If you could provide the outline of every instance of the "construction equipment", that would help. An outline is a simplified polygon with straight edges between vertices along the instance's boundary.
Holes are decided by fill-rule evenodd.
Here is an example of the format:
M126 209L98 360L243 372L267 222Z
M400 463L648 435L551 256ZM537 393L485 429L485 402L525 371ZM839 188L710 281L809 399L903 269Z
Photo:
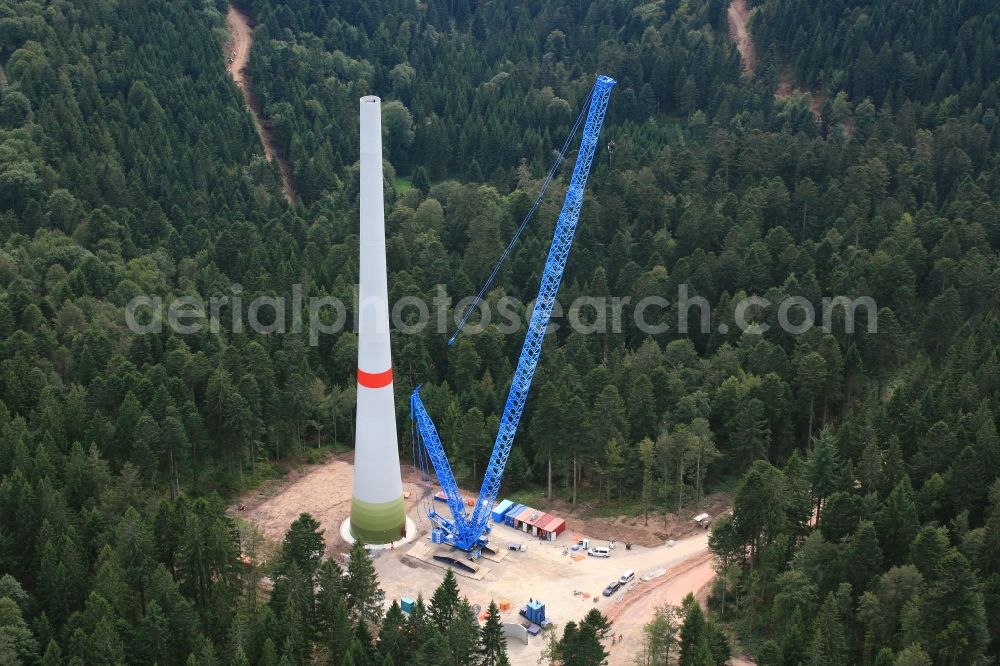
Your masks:
M444 542L468 553L471 559L477 559L484 547L489 547L488 520L498 495L502 478L540 356L543 341L576 231L585 190L615 79L600 75L591 92L578 155L541 278L539 290L502 416L495 443L478 498L471 513L467 513L452 470L435 426L421 401L419 384L411 395L411 417L420 445L419 450L432 464L447 501L451 516L447 518L429 507L428 516L445 534ZM504 251L496 268L449 342L451 344L484 293L541 200L542 195L555 174L562 156L567 150L583 116L582 112L542 188L542 192L511 242Z

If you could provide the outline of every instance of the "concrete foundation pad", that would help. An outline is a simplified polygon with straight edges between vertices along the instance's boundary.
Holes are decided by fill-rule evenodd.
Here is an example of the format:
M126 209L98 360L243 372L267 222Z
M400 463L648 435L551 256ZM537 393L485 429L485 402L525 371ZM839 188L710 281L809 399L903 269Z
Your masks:
M416 523L407 515L406 520L405 537L394 542L383 544L365 544L365 548L370 551L389 550L401 547L413 542L419 535L418 529ZM356 540L351 532L350 525L350 517L341 524L340 531L341 538L346 542L353 545Z

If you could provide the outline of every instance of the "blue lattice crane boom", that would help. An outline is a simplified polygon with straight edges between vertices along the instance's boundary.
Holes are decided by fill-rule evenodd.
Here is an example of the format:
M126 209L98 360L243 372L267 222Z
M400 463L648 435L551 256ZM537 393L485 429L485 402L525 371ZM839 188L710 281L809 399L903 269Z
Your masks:
M430 517L446 533L446 542L477 555L479 550L488 543L488 519L499 492L502 479L541 353L544 338L576 231L587 181L592 166L612 89L616 82L608 76L598 76L591 93L588 112L577 158L561 212L557 222L524 342L501 419L496 439L478 498L470 515L466 511L459 490L436 429L420 398L420 385L415 389L411 397L411 408L415 427L424 451L434 467L452 515L451 520L431 510Z

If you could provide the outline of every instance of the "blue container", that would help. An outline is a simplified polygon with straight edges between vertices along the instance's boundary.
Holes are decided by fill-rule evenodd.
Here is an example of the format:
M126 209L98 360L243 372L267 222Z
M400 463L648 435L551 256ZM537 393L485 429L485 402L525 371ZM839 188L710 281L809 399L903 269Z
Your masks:
M510 509L505 515L505 524L512 527L514 526L514 518L524 511L525 505L521 504L517 504Z
M415 605L415 601L413 599L406 597L402 597L400 603L401 608L404 612L411 613L414 609Z
M513 507L513 503L508 499L504 499L493 507L492 516L493 521L498 523L504 521L506 515Z

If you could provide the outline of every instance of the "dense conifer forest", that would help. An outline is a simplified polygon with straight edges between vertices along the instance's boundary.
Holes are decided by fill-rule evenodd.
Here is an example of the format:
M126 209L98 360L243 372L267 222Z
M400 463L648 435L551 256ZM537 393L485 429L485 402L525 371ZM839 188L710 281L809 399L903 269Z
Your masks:
M506 664L494 617L479 628L449 580L409 619L393 604L382 618L369 560L358 555L345 575L327 559L311 516L297 520L267 572L240 559L248 544L225 509L228 497L308 454L318 440L351 446L357 339L349 329L311 343L306 333L260 335L232 327L137 335L126 326L125 306L136 297L288 296L300 284L304 298L332 296L351 306L357 267L357 99L374 92L382 96L387 168L387 234L390 298L474 295L528 208L599 71L618 80L596 164L561 297L625 297L621 330L584 334L564 324L549 337L504 484L612 511L688 510L715 488L734 492L734 513L714 525L711 541L719 571L706 618L694 602L656 616L639 661L664 664L664 651L685 666L724 663L732 643L763 664L986 664L1000 656L1000 331L996 295L1000 286L1000 12L990 0L755 0L749 26L757 54L752 72L731 41L724 0L519 0L513 3L466 0L240 0L257 25L248 75L302 201L290 207L226 66L223 0L0 0L0 662L14 664ZM419 381L461 481L478 486L522 339L492 326L447 345L448 332L430 328L392 339L400 424L408 423L406 396ZM568 172L565 167L486 300L533 298ZM634 305L648 295L675 301L681 288L711 305L710 328L681 335L676 306L646 316L668 329L650 334L634 324ZM550 655L571 666L602 662L599 613L562 627ZM750 295L777 304L794 295L816 304L815 326L797 336L781 330L776 307L756 309L742 327L733 307ZM848 332L842 308L823 327L823 297L872 298ZM257 588L264 572L276 581L269 600ZM409 460L409 434L401 425L402 456Z

